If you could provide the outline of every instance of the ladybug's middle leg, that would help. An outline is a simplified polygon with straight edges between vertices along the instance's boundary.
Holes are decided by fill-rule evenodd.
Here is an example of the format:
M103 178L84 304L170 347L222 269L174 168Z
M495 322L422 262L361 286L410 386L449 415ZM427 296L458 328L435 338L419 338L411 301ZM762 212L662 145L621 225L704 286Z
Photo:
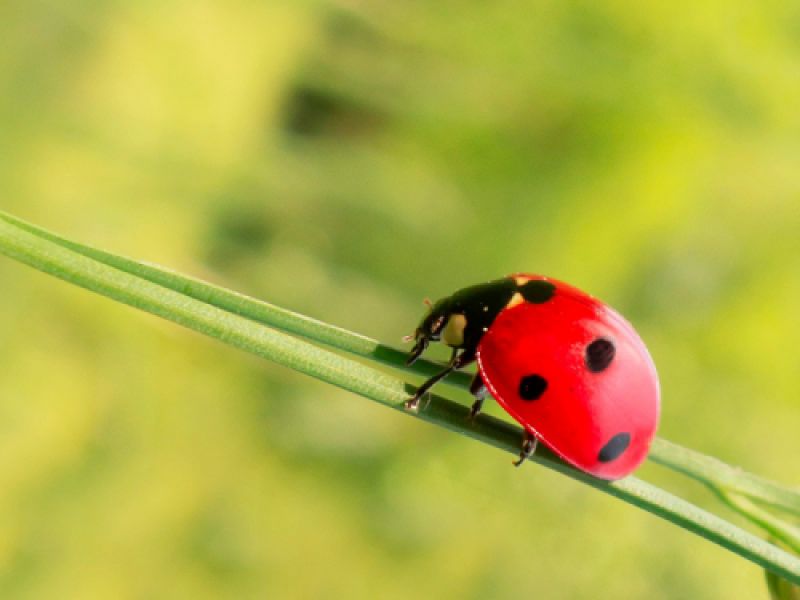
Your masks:
M460 355L454 347L451 358L446 368L428 379L417 389L415 393L405 404L405 408L409 410L416 410L421 398L430 388L456 369L461 368L474 360L475 353L465 350Z
M484 400L488 393L488 391L481 377L480 373L476 373L470 385L469 390L471 394L476 398L471 408L468 416L468 420L473 421L481 411Z

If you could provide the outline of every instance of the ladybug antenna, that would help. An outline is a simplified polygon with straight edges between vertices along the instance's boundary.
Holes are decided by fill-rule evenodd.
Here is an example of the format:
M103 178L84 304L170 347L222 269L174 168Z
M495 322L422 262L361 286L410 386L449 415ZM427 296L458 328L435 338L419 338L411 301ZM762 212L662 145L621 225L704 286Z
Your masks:
M424 298L423 303L427 308L431 309L433 305L432 301L428 298Z
M415 340L415 334L411 334L409 335L403 336L402 341L405 343Z

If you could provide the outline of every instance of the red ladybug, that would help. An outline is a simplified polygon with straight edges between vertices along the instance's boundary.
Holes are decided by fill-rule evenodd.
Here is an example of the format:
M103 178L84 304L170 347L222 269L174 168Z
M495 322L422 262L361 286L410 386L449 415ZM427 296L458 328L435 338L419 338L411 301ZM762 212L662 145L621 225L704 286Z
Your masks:
M442 341L454 350L447 367L424 383L405 406L415 410L422 395L449 373L477 360L478 371L469 390L476 397L470 415L477 416L487 391L527 431L517 466L533 453L539 440L575 467L599 478L611 480L629 475L646 457L658 423L660 404L657 372L647 349L635 330L621 315L593 297L562 282L537 275L519 274L466 288L436 302L416 330L408 364L412 364L432 341Z

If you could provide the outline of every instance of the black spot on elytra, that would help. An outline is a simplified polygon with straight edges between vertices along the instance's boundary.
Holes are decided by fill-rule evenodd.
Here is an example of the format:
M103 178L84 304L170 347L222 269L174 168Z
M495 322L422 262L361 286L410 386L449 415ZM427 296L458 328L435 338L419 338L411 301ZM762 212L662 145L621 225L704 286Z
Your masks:
M531 280L519 286L519 291L525 300L529 302L538 304L546 302L554 295L556 287L550 282L542 280Z
M528 401L532 401L538 399L543 394L547 387L547 381L539 375L533 374L521 378L519 386L519 394L522 399Z
M598 460L601 462L609 462L617 458L626 450L630 443L631 437L629 433L623 432L615 435L603 446L598 455Z
M608 368L615 356L615 347L612 341L605 338L598 338L588 345L585 352L585 360L587 368L593 372L600 372Z

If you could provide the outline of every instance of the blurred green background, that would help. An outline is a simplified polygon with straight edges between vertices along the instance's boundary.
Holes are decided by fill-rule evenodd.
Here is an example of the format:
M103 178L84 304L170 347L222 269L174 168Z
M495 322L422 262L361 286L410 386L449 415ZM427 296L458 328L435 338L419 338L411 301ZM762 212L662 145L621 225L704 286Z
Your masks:
M393 344L412 331L423 311L421 300L513 271L540 272L572 282L613 304L639 328L661 370L664 403L661 436L786 483L800 483L800 358L800 109L800 5L794 2L711 1L683 10L671 3L565 1L513 2L111 1L0 1L0 204L4 210L74 239L197 275ZM0 585L2 598L685 598L702 599L767 598L762 572L750 564L667 523L541 468L511 469L510 457L4 260L0 260ZM720 507L699 487L648 464L639 474L706 506Z

